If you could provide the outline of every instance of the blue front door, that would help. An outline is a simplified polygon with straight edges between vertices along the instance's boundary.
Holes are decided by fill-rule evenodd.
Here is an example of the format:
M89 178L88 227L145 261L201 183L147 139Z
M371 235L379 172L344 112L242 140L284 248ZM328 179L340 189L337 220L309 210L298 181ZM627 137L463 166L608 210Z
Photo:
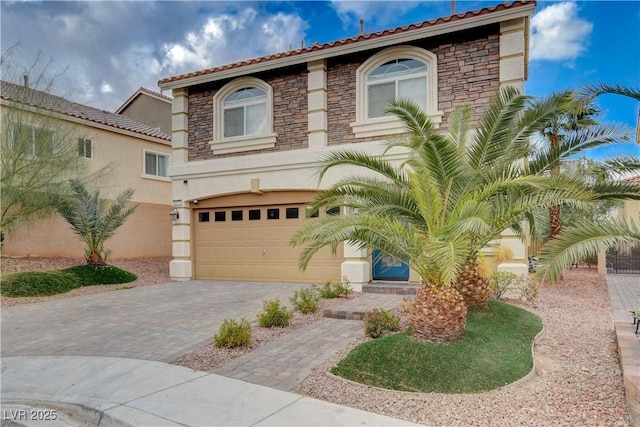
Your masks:
M377 249L373 251L373 280L390 281L408 281L409 277L409 269L406 263L389 255L384 254L379 250Z

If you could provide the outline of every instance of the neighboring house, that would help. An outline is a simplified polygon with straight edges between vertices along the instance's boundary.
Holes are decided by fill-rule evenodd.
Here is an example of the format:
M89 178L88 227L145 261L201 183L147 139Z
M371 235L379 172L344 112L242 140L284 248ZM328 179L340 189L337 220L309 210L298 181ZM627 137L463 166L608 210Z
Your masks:
M171 98L156 92L140 87L137 91L116 110L115 113L128 117L151 128L159 130L169 135L171 134Z
M519 1L412 25L308 47L159 80L160 89L173 91L173 151L170 173L173 183L173 202L180 214L173 227L173 258L169 272L174 280L201 279L314 282L339 281L345 277L356 287L372 280L419 281L419 277L401 262L358 250L348 244L340 245L335 256L328 249L316 255L305 273L298 268L299 249L288 245L292 235L301 225L308 205L320 189L328 187L349 170L332 171L319 185L316 174L324 152L348 148L374 154L381 153L381 141L404 130L397 118L383 114L389 98L406 97L420 104L441 130L446 130L448 117L457 105L472 105L476 120L502 84L515 86L522 91L528 68L529 19L536 3ZM504 235L501 242L514 250L516 264L509 266L527 274L525 246L513 236ZM402 161L402 153L390 154L392 160ZM321 212L317 215L345 214L349 212Z
M47 126L46 132L55 138L56 132L70 139L69 143L78 145L78 155L90 163L89 169L95 172L109 165L112 171L94 185L99 186L102 198L112 199L123 190L130 187L136 190L131 201L139 205L136 211L106 244L107 248L113 250L111 257L127 258L171 256L171 182L167 174L171 153L171 136L165 132L155 129L124 116L72 102L60 97L20 85L2 81L0 91L0 103L3 116L3 125L12 126L11 132L26 131L15 127L27 127L39 130ZM5 237L2 253L6 256L83 256L84 246L65 221L55 214L52 218L34 220ZM14 114L27 115L29 126L22 123L4 123L12 117L23 117ZM71 134L67 131L63 134L61 129L72 129Z

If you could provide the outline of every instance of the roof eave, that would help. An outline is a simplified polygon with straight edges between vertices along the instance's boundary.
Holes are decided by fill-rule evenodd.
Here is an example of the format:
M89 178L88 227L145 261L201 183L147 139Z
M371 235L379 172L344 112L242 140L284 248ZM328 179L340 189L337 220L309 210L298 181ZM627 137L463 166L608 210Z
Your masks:
M364 40L349 44L294 55L205 74L158 84L162 90L182 88L270 70L348 54L376 48L399 44L421 39L502 22L513 19L521 18L530 16L535 11L535 1L516 7L478 15L403 32Z
M120 127L73 115L50 110L35 106L24 104L4 97L0 99L0 104L10 108L20 109L31 113L40 114L44 110L53 117L57 119L90 127L133 137L167 145L172 145L171 139L165 139L160 137L147 134L141 132L137 132Z

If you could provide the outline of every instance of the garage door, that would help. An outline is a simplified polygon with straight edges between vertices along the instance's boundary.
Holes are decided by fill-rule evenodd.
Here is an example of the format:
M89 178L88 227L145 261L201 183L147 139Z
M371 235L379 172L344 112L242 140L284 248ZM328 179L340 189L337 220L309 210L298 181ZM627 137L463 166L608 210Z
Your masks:
M341 277L340 268L343 258L342 246L338 251L337 256L333 256L329 247L324 249L316 255L304 273L298 268L298 259L302 248L289 246L289 242L294 233L300 228L304 221L315 220L306 218L306 205L302 203L290 203L279 205L264 205L237 207L224 207L208 209L199 209L195 211L195 275L197 279L240 280L287 282L322 283L328 280L339 282Z

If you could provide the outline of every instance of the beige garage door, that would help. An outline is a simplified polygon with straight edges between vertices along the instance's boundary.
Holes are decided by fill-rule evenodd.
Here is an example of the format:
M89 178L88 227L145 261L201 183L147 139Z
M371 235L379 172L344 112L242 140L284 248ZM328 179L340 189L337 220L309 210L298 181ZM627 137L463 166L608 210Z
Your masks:
M326 248L317 254L304 272L298 268L298 259L301 248L289 246L289 241L293 235L306 220L305 203L290 203L290 204L199 209L195 211L195 275L197 279L236 280L318 283L323 283L329 279L335 283L340 280L340 266L343 259L342 247L338 251L337 256L333 256L330 249Z

